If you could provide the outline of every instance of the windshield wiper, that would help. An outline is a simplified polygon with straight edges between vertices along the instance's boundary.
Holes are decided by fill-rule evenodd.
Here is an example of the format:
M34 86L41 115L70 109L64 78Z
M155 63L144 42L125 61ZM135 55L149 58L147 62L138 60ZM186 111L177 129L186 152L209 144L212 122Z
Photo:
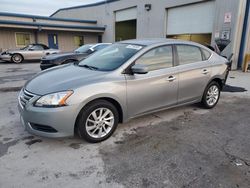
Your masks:
M92 66L88 65L84 64L86 65L80 65L78 66L82 67L92 70L98 70L99 68Z

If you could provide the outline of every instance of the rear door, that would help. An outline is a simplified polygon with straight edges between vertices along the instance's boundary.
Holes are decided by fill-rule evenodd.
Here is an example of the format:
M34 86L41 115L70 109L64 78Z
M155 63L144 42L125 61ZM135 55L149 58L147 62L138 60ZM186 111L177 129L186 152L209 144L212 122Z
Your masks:
M211 72L211 66L209 61L205 60L204 61L204 56L202 51L199 47L191 45L184 45L180 44L175 46L176 51L178 56L179 82L178 103L184 103L194 101L200 99L201 99L202 96L205 88L210 78Z
M135 61L136 64L146 64L149 68L149 72L146 74L142 74L126 75L127 85L127 97L128 109L129 117L133 117L139 115L155 110L163 108L167 106L175 105L177 102L178 76L177 72L177 68L173 66L174 59L173 56L173 49L171 45L163 46L152 49L147 52L142 56Z

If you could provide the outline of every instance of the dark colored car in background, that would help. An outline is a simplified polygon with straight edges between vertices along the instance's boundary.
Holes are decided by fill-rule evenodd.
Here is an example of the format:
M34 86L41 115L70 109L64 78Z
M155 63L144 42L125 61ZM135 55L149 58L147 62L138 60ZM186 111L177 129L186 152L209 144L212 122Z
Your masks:
M73 62L77 62L85 58L89 55L93 53L110 45L112 43L99 43L95 44L87 44L80 47L75 50L76 51L71 52L48 55L41 58L41 62L40 66L41 70L43 70L56 66Z

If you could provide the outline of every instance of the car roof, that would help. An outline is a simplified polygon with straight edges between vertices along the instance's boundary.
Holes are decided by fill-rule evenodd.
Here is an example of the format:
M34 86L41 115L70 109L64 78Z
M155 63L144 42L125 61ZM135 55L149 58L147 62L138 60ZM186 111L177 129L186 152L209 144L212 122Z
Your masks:
M136 45L149 46L159 44L187 44L191 45L200 46L201 48L201 46L205 47L204 46L197 43L191 41L187 41L176 39L160 38L154 38L150 39L150 38L148 39L139 39L127 40L119 42L117 43L132 44Z
M150 39L137 39L127 40L119 42L120 43L127 43L132 44L145 46L149 46L155 44L161 43L165 43L173 41L174 39L157 38L152 39L154 38Z

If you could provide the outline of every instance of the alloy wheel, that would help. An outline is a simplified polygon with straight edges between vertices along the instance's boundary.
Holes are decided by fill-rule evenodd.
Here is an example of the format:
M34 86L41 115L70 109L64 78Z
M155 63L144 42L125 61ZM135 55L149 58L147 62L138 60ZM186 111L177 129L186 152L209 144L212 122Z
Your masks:
M207 92L206 99L207 104L210 106L212 106L216 104L219 98L219 88L215 85L211 85Z
M12 59L14 63L21 63L22 59L21 55L17 54L13 55Z
M92 112L91 112L86 121L86 130L89 136L93 137L94 138L102 138L106 136L112 129L114 125L114 115L112 111L107 108L100 108L96 109Z

